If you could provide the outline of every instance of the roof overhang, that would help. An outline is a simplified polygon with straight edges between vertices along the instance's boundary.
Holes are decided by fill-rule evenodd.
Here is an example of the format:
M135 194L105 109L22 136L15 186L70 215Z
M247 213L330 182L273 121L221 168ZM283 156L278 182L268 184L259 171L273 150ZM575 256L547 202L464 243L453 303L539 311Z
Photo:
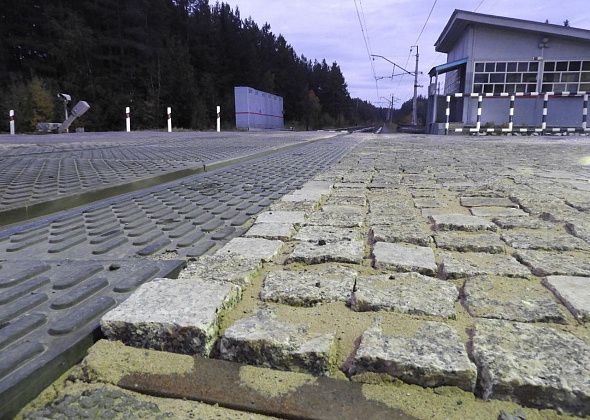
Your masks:
M490 26L509 30L531 32L560 37L590 43L590 30L583 29L519 19L470 12L456 9L449 20L435 44L435 48L437 52L448 53L459 38L468 26L476 24Z
M437 75L443 74L457 69L463 65L467 64L468 58L458 60L451 62L446 63L433 67L428 73L430 77Z

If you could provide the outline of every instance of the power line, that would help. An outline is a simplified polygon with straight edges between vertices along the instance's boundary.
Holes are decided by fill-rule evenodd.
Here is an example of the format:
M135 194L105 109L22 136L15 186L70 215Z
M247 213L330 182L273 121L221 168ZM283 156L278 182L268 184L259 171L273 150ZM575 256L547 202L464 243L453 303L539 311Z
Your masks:
M371 55L372 54L370 46L368 39L368 34L366 33L365 26L361 17L361 13L359 12L359 8L356 0L354 1L357 17L359 21L360 27L367 53L376 87L377 95L379 98L379 89L374 64ZM362 2L361 5L362 8Z
M432 6L425 22L422 28L414 45L418 45L418 43L429 21L434 9L436 5L438 0L434 0L434 2Z
M478 9L482 6L485 1L486 0L481 0L477 7L473 10L473 12L477 12Z

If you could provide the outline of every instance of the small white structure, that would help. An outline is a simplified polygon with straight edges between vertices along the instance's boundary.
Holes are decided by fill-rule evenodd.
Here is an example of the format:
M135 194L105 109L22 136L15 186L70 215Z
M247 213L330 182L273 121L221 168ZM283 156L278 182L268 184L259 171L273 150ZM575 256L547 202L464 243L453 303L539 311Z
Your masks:
M248 87L235 87L235 103L236 127L242 129L280 129L284 128L283 98L269 93L264 92Z

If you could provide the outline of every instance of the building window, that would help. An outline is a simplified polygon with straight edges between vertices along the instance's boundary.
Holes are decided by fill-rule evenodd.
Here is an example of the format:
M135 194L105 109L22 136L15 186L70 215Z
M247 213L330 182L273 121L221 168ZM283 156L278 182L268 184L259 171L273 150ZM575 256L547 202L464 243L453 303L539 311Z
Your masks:
M529 93L537 91L537 77L540 65L538 61L527 61L525 62L476 62L474 68L474 74L473 93ZM583 91L590 92L590 61L572 60L574 61L545 61L542 66L542 77L541 92L576 92Z
M517 62L475 62L474 75L473 93L492 93L496 94L503 93L530 92L536 91L537 83L537 75L539 63L535 61Z

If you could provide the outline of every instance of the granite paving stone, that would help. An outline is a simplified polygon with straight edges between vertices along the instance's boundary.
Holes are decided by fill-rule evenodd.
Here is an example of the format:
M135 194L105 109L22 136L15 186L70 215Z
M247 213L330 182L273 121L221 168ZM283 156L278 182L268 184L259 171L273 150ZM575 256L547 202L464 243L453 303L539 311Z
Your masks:
M302 211L268 211L259 214L256 219L256 223L269 223L290 224L294 225L303 223L306 214Z
M244 237L255 238L261 238L273 240L280 240L285 241L291 238L295 232L295 228L292 224L284 223L255 223L244 235Z
M464 286L464 305L470 314L475 317L501 319L522 322L549 322L564 323L566 319L562 310L549 291L540 284L537 279L510 278L495 276L475 276L467 279Z
M355 289L350 299L351 310L360 311L377 311L381 310L420 315L428 315L449 318L455 318L455 303L458 299L460 293L455 286L447 282L415 273L397 273L392 275L362 276L357 279Z
M326 242L321 240L316 243L308 242L297 242L293 250L285 262L288 263L303 262L309 264L317 264L329 262L336 262L360 264L364 257L364 242L356 240L348 241L346 240L342 241Z
M332 226L353 228L351 227L360 227L363 223L365 215L364 208L356 206L324 206L321 211L312 213L309 218L305 223L307 225Z
M434 224L434 228L439 231L448 230L473 231L489 230L493 231L497 230L497 226L488 220L480 217L460 214L432 214L430 217Z
M447 278L460 278L486 274L510 277L530 277L531 273L525 266L521 264L514 258L508 255L473 252L458 253L447 251L440 251L440 255L442 260L442 274Z
M446 204L441 200L434 198L430 198L424 197L422 198L414 198L415 207L420 209L425 208L441 208L446 207Z
M515 401L526 406L541 408L552 408L580 416L590 416L590 346L572 334L548 327L497 320L479 320L476 325L473 341L473 356L479 372L478 383L484 399L501 399Z
M373 251L374 267L378 269L390 269L395 271L418 272L422 274L435 275L437 271L434 254L432 248L412 245L382 242L378 242L374 244Z
M108 339L121 341L127 345L186 354L193 354L207 356L211 350L217 335L220 312L227 310L234 306L241 298L241 288L233 284L193 279L176 280L164 279L157 279L141 286L123 303L103 316L100 323L102 331Z
M349 299L354 288L357 272L349 268L332 264L328 264L314 269L310 269L291 271L272 271L266 275L260 295L261 300L306 307L313 306L318 304L338 301L345 302Z
M327 374L331 361L335 337L331 334L322 334L316 335L308 333L305 325L291 324L279 320L273 312L267 309L261 309L254 316L236 321L233 325L226 329L219 342L219 358L240 363L286 370L323 375Z
M326 242L351 241L359 241L364 239L360 229L356 228L346 228L334 226L302 226L293 238L299 241L310 242L314 242L316 243L322 241Z
M530 268L533 274L539 276L558 275L581 276L586 276L590 277L590 262L588 254L569 253L552 251L526 250L519 250L516 254L517 259Z
M529 214L518 208L508 207L471 207L470 211L474 216L485 217L490 217L513 216L521 216L525 217Z
M395 224L381 225L371 225L370 232L373 242L403 242L416 245L425 246L429 246L432 242L432 238L431 233L428 229L428 225L411 220L407 222L403 221L399 221Z
M502 239L513 248L520 249L567 251L580 250L590 250L590 245L582 240L565 232L546 230L509 232L502 234Z
M351 376L369 372L384 373L408 383L420 385L424 387L455 386L467 391L474 391L477 373L475 365L470 361L464 344L455 330L446 324L438 322L425 322L412 336L384 335L380 327L375 326L364 332L360 339L360 343L345 370Z
M502 229L516 229L520 228L533 229L553 229L557 225L553 222L534 217L508 216L501 217L495 217L491 220Z
M590 322L590 277L562 276L549 276L543 279L544 284L557 296L576 318L583 322Z
M206 281L221 282L229 282L243 287L249 285L254 277L258 274L262 266L260 259L245 257L234 254L218 254L214 255L205 255L188 262L187 267L180 272L178 279L190 279Z
M271 240L259 238L234 238L216 253L221 255L234 254L240 255L249 258L256 258L265 261L270 261L279 253L284 243L278 240Z
M500 236L494 233L481 233L459 232L439 232L434 236L434 240L438 248L452 251L465 252L503 253L506 251L506 244L500 238Z
M566 226L569 232L570 232L575 236L589 243L590 243L590 220L586 219L587 220L572 220L567 222Z
M489 197L471 196L469 197L460 197L460 205L467 207L517 207L519 206L508 198L500 197Z

